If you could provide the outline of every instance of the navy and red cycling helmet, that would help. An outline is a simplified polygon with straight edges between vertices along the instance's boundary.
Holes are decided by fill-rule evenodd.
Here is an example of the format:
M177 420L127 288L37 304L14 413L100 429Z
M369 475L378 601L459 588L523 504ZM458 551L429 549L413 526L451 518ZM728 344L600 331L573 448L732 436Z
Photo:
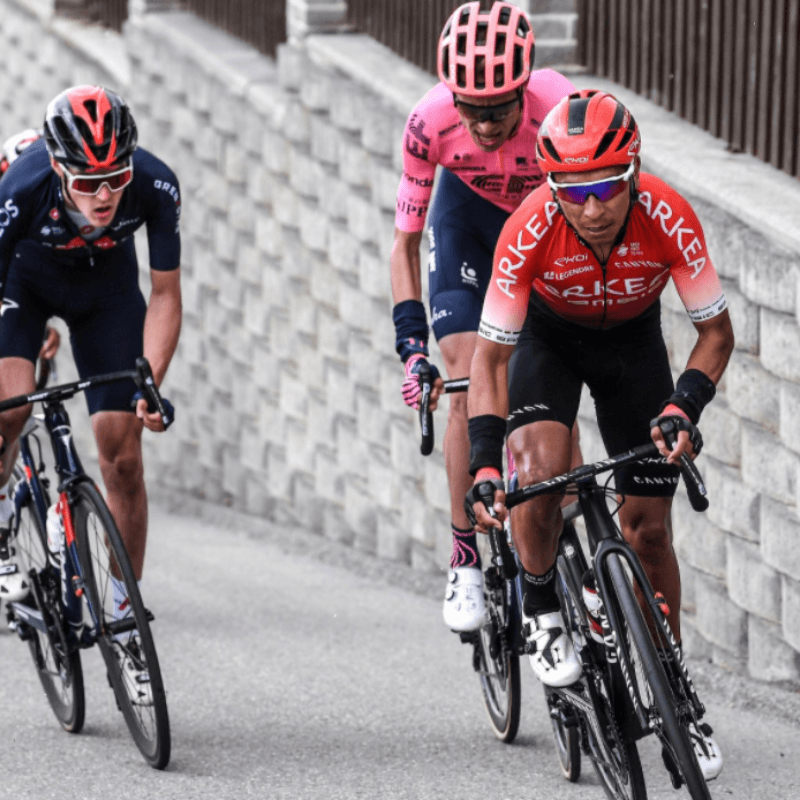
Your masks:
M80 85L66 90L54 98L47 107L44 124L44 134L48 152L53 160L67 167L70 171L83 173L116 167L129 160L137 145L137 129L127 103L117 94L100 86Z

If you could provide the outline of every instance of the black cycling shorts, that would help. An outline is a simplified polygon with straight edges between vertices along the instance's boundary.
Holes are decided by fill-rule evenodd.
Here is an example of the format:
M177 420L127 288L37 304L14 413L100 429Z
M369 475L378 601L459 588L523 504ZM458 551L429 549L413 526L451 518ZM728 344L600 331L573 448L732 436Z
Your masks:
M42 344L47 322L53 316L62 318L68 325L73 355L81 379L104 373L135 368L136 359L143 354L143 335L146 304L138 284L138 269L131 239L118 247L95 256L93 266L86 258L69 265L42 257L41 250L26 246L25 241L18 245L9 271L0 319L0 357L20 357L35 363ZM132 411L130 401L137 389L132 379L90 389L85 392L90 415L99 411Z
M510 362L508 434L526 424L545 420L558 421L571 429L576 418L583 384L588 387L595 404L599 429L608 455L616 455L650 441L650 421L656 416L661 405L673 392L673 380L660 322L660 307L658 303L637 319L605 331L592 330L565 321L542 307L534 300ZM622 468L616 473L616 486L619 493L637 496L674 496L680 471L659 457Z

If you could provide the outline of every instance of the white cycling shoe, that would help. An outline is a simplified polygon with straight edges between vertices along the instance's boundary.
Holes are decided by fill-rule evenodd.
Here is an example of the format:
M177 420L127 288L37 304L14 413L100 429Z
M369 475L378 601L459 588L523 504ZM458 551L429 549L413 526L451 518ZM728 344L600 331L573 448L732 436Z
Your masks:
M450 570L448 574L448 583L443 608L443 616L445 624L452 630L456 632L470 632L479 629L487 619L483 588L483 576L479 567L457 567Z
M23 600L29 593L29 581L20 569L15 556L15 549L9 537L12 524L10 521L8 529L0 529L0 600L12 602Z
M530 618L523 612L523 630L528 646L528 651L533 672L543 684L553 687L564 687L575 683L582 676L582 667L576 656L571 639L567 634L560 610L538 614Z
M696 757L706 782L713 780L721 773L723 761L717 742L709 735L713 732L707 724L698 725L691 723L688 729Z

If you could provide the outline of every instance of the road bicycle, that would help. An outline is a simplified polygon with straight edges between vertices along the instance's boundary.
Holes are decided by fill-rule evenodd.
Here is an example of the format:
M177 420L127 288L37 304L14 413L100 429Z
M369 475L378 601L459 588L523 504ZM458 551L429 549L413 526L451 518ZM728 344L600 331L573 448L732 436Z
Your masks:
M647 792L636 742L653 733L662 745L662 757L675 789L685 785L693 800L710 800L710 794L695 755L690 726L709 734L710 729L701 722L705 713L667 620L668 609L662 596L654 592L633 549L624 540L607 502L617 493L596 478L633 462L660 457L656 445L650 442L628 452L587 465L535 485L519 488L512 476L505 505L509 509L541 494L575 494L578 500L564 510L565 525L557 550L558 588L564 619L584 672L577 684L564 688L544 687L561 771L570 782L579 780L582 753L589 757L606 793L613 800L646 800ZM503 529L493 528L487 537L481 537L487 621L478 631L461 634L461 640L473 646L473 666L479 678L484 703L495 737L510 744L518 732L521 704L519 659L528 653L522 626L522 585L508 521ZM709 505L702 478L690 458L683 456L680 467L693 509L703 512ZM419 409L424 436L422 450L432 449L433 422L426 404ZM584 585L591 582L599 599L599 617L592 619L584 600ZM588 559L573 522L583 515L589 551ZM468 380L446 381L444 391L463 391ZM671 447L677 431L664 424L664 435ZM422 375L423 399L429 396ZM634 584L644 600L639 604ZM491 509L491 496L484 503Z
M64 401L92 387L133 378L153 410L159 410L166 428L172 421L156 388L147 359L139 358L135 370L111 373L36 391L0 402L0 412L32 403L42 403L43 414L30 417L20 438L20 455L14 470L11 494L15 509L10 542L28 585L28 597L6 605L9 627L27 642L39 678L53 712L65 731L77 734L83 727L85 715L84 683L80 650L97 645L102 653L110 685L133 740L148 764L162 770L169 763L171 744L166 696L150 624L154 616L145 608L123 540L100 491L81 466ZM43 427L51 442L57 479L57 501L53 507L38 433ZM128 614L116 619L114 613L114 580L130 602ZM48 541L48 524L61 532L60 541Z

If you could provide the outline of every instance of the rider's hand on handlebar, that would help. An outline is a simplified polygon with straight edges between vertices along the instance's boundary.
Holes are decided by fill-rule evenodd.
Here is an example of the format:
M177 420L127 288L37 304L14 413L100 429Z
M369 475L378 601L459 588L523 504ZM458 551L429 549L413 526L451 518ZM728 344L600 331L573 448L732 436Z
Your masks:
M651 437L660 452L670 464L677 464L682 454L686 453L693 461L702 449L702 437L699 431L684 412L676 406L668 405L659 417L651 421ZM674 448L670 449L665 439L662 428L671 422L678 429Z
M422 392L418 375L420 366L422 362L429 363L432 381L433 380L430 397L429 409L432 411L436 409L439 397L444 390L444 383L436 366L428 362L424 355L415 352L405 363L405 377L402 387L402 393L405 404L411 408L418 409Z
M132 400L134 407L136 416L142 420L145 427L154 432L162 432L166 430L165 426L160 413L156 410L152 412L148 411L148 402L141 392L137 392ZM167 414L174 419L174 409L170 401L162 397L161 399Z
M465 501L465 509L471 523L482 533L487 533L491 527L501 528L508 514L505 504L505 495L504 484L500 475L494 468L487 467L478 470L473 487L468 492ZM495 515L494 517L488 512L486 502L490 502ZM493 500L488 499L493 495Z
M46 333L45 339L39 354L40 359L46 360L54 358L60 346L61 337L57 330L51 327L48 327Z

